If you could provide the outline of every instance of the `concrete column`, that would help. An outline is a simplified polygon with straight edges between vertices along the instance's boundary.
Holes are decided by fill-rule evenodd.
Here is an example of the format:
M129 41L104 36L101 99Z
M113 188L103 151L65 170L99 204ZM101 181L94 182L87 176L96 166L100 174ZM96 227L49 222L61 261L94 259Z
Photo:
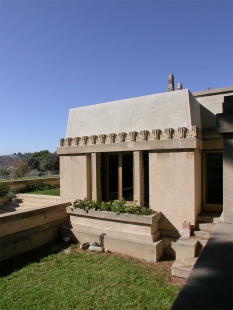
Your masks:
M223 204L224 218L224 222L229 223L233 223L233 96L225 96L223 104L223 113L217 114L216 117L216 131L222 134L223 138Z
M231 134L223 134L223 202L224 218L224 222L229 223L233 223L233 133L229 133Z
M92 196L91 194L92 200L97 199L101 200L102 189L101 188L101 154L99 153L91 153L91 174L92 192Z
M136 203L140 206L143 206L144 204L144 185L143 166L143 151L136 151L134 152L133 153L133 159L134 165L133 174L133 178L134 196L134 200L135 200L139 201Z

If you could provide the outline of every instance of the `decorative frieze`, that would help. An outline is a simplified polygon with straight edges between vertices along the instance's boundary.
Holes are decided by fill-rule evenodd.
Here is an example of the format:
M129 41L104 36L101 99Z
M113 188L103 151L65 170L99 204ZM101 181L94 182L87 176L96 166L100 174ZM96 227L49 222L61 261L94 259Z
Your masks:
M82 136L81 139L81 145L87 145L89 138L88 136Z
M138 137L138 141L147 141L148 139L149 131L145 130L141 130L143 131L140 131Z
M149 140L159 140L161 139L162 131L159 129L154 129L156 130L152 130L152 131L149 135L148 141Z
M72 142L73 139L71 138L66 138L65 141L66 146L71 146Z
M118 133L117 138L117 142L125 142L127 135L125 132L120 132L122 133Z
M88 141L88 145L89 144L91 145L96 144L98 137L97 135L91 135Z
M117 135L118 134L112 133L108 135L106 139L106 143L115 143Z
M147 130L143 130L138 133L137 131L133 131L128 133L122 132L117 134L115 133L107 134L109 135L104 134L98 135L100 136L95 135L89 136L91 137L86 136L70 138L65 138L67 139L61 138L60 141L60 146L62 147L69 146L88 145L103 144L107 144L127 142L137 142L135 143L141 142L158 140L177 139L186 139L196 138L201 139L201 130L196 127L197 126L192 126L189 130L185 127L180 127L175 130L172 128L167 128L162 131L159 129L154 129L150 132Z
M80 142L81 138L79 137L74 137L72 143L72 145L77 146L81 143Z
M138 132L136 131L131 131L133 132L129 132L129 135L128 133L126 141L131 141L135 142L137 140Z
M191 129L190 128L187 132L187 138L197 138L201 139L202 135L202 134L201 130L197 127L196 126L192 126Z
M97 144L105 144L105 143L107 136L106 134L101 134L100 136L99 134L97 141L96 140Z
M164 140L169 139L173 139L174 137L174 129L172 128L165 128L164 132L162 132L161 140L162 139Z
M186 138L188 130L186 127L180 127L176 130L175 131L175 138Z

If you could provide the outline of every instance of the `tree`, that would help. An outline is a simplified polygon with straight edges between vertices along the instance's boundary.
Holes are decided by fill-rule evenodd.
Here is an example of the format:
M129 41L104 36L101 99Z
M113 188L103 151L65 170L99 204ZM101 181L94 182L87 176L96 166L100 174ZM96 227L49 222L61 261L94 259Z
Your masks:
M42 151L31 154L26 157L26 162L29 169L35 169L40 170L40 164L44 157L46 157L50 152L47 150L42 150Z
M57 154L55 153L50 153L43 157L43 158L40 163L40 169L43 171L50 171L59 170L59 158Z
M24 176L28 171L28 167L25 160L21 160L17 162L12 165L13 166L12 173L14 178L20 177L19 178Z

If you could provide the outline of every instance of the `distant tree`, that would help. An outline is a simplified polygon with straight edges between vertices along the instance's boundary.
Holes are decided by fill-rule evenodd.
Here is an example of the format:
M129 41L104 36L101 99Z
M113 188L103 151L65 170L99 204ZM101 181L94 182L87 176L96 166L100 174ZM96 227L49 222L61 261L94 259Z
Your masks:
M28 167L25 160L20 160L16 163L14 163L12 167L13 167L12 172L14 178L19 177L19 178L24 176L28 171Z
M10 175L10 172L8 167L6 166L4 166L0 168L0 175L5 176L6 176Z
M29 154L26 158L26 163L29 169L36 169L40 171L40 163L42 162L43 158L47 156L50 152L47 150L43 150L39 152L35 152L31 154Z
M59 158L57 154L55 153L49 153L44 157L43 158L40 163L40 167L41 171L50 171L59 170Z

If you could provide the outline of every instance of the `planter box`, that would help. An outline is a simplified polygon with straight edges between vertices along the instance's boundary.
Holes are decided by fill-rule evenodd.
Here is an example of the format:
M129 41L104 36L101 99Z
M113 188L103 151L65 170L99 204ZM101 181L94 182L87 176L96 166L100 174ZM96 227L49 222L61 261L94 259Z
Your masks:
M158 229L158 222L161 217L160 211L148 216L143 215L121 214L117 215L113 212L88 210L88 213L81 209L71 207L67 207L66 210L69 215L70 213L70 220L71 224L61 229L62 236L69 236L73 241L86 242L92 243L94 241L100 242L100 235L104 233L104 247L111 251L123 253L138 258L142 258L151 261L157 261L163 253L163 249L164 245L163 240L160 240L160 233Z

